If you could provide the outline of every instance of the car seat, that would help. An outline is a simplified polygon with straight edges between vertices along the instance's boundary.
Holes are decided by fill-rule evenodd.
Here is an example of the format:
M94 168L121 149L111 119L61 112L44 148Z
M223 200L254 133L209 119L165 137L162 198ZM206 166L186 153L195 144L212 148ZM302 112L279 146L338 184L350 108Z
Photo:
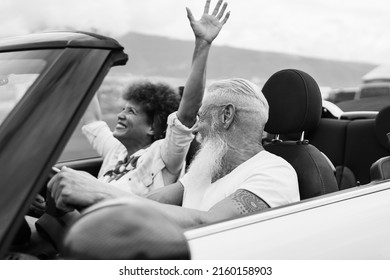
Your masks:
M390 147L388 144L386 135L390 130L390 106L382 109L377 115L375 119L361 119L350 121L347 126L345 148L345 154L342 166L349 168L356 178L357 184L368 184L372 179L370 176L370 166L379 159L390 155Z
M390 105L389 107L383 108L378 114L376 118L376 134L381 145L386 148L390 150ZM379 159L372 164L370 168L370 176L371 182L386 180L390 180L390 156L386 156ZM386 135L386 137L383 136Z
M380 159L373 163L370 169L370 172L371 182L374 182L386 180L390 180L390 155L386 157L380 158Z
M322 108L322 100L319 88L315 80L309 75L303 71L292 69L286 69L275 73L268 80L263 87L262 91L266 98L269 104L269 119L265 127L265 132L276 135L270 144L265 145L265 149L270 152L282 157L290 163L294 168L298 176L299 187L301 199L311 198L324 194L330 193L338 190L336 179L332 166L324 155L317 148L310 144L308 140L304 139L304 131L314 129L318 124L321 116ZM297 140L281 140L280 135L289 135L289 139L295 136Z

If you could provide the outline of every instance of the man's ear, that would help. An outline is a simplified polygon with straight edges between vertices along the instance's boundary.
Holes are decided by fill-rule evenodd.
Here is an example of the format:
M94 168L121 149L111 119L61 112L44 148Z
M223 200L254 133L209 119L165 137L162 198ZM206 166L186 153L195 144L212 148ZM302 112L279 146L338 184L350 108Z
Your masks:
M232 104L228 104L223 108L222 115L221 115L223 127L226 129L228 129L232 123L234 119L236 110L234 105Z

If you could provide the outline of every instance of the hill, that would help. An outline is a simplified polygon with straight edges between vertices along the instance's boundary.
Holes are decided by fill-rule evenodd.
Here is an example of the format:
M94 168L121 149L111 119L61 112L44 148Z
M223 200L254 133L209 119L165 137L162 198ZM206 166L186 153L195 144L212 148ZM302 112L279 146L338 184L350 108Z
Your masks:
M213 46L210 54L207 74L209 79L219 79L233 77L242 77L262 84L276 71L287 68L293 68L305 71L314 77L320 85L334 88L355 86L361 82L361 77L377 66L373 64L328 60L281 53L259 51L222 46ZM183 79L187 77L189 70L193 48L193 42L135 33L129 33L116 39L125 47L125 51L129 54L129 61L127 65L116 69L114 73L130 73L137 76L160 76Z

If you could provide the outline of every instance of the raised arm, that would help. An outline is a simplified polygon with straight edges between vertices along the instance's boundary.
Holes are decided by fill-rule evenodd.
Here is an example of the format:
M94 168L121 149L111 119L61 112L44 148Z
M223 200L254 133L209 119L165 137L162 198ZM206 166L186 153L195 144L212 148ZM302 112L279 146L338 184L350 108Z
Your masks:
M219 0L211 15L209 12L210 0L207 0L204 8L204 12L199 21L195 20L191 10L187 7L187 15L192 29L195 36L195 46L194 50L191 70L189 76L185 85L182 99L180 103L177 115L179 120L187 127L192 127L196 120L196 116L201 105L205 89L206 69L207 60L210 48L213 41L216 38L223 26L229 18L230 12L225 13L227 7L227 3L222 4L223 0Z
M99 121L103 118L102 117L100 105L96 93L95 95L91 101L83 117L84 124L88 124L92 122Z

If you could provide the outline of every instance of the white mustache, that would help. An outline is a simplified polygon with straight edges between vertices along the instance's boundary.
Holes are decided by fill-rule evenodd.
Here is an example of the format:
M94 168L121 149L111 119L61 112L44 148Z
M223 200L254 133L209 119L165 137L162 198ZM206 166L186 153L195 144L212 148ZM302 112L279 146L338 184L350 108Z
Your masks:
M201 178L206 176L210 178L212 183L213 182L218 179L222 173L223 167L223 158L226 153L228 149L227 144L225 140L218 136L214 136L203 139L200 150L197 153L189 168L188 172L194 173Z

